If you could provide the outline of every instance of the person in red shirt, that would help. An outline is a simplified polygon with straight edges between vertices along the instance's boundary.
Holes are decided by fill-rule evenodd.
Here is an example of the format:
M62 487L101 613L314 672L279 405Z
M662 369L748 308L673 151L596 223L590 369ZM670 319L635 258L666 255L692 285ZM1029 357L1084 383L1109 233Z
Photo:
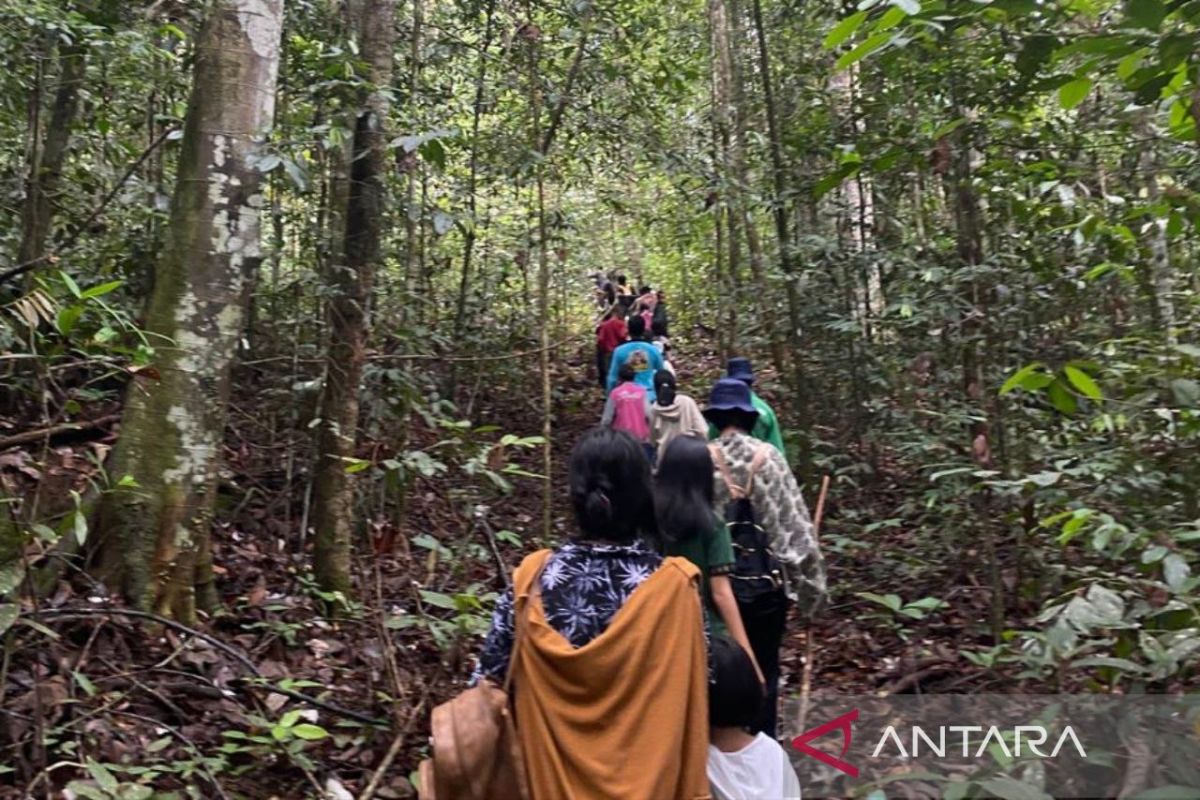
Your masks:
M606 381L610 368L613 351L628 339L628 333L625 320L626 309L619 304L613 307L609 315L598 327L596 331L596 361L598 380L601 387L606 389Z

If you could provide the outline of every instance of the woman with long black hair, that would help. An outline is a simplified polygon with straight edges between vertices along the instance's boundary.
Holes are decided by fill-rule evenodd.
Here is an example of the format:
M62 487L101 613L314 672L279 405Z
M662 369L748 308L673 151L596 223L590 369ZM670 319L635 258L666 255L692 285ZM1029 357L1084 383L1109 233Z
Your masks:
M760 680L764 678L757 664L746 633L729 577L735 562L730 536L724 523L714 512L713 459L704 440L688 435L681 435L672 439L662 453L655 476L655 513L659 534L665 554L684 557L700 568L705 609L713 635L728 636L744 648L754 663Z
M697 567L681 558L664 557L649 545L656 533L650 469L641 444L623 432L598 427L585 434L572 451L569 466L569 491L578 531L558 547L528 555L514 574L513 587L500 597L476 675L503 685L510 671L518 734L533 800L691 800L710 796L706 774L707 738L707 676L703 614Z

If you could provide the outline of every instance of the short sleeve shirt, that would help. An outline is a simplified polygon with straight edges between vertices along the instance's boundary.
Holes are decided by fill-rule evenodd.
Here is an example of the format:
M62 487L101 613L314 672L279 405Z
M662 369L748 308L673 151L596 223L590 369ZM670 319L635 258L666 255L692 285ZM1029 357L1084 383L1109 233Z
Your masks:
M706 612L714 628L714 632L723 632L716 629L721 627L719 617L715 615L715 608L712 597L710 579L717 576L727 575L732 572L735 561L731 540L726 525L715 519L714 527L707 533L690 537L686 540L667 544L665 548L666 556L681 556L689 560L701 570L702 580L702 590Z

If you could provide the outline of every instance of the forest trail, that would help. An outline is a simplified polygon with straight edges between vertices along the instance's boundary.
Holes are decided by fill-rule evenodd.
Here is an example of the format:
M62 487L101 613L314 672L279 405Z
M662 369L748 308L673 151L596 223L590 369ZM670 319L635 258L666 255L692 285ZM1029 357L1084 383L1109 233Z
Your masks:
M255 399L235 396L228 442L242 495L213 536L223 610L203 626L216 640L191 638L137 624L139 619L89 610L46 618L57 636L50 649L74 664L74 683L53 683L53 691L88 708L117 703L116 716L100 716L91 729L110 731L96 757L117 763L130 747L163 741L153 724L171 724L174 738L198 753L224 747L231 767L252 758L269 768L220 780L250 797L263 797L269 782L307 780L294 769L335 759L343 767L328 774L361 789L392 751L391 782L379 797L407 797L404 776L425 753L429 710L463 689L490 618L492 593L504 589L504 576L530 548L559 541L574 529L566 494L566 467L573 444L599 420L604 394L595 382L591 337L583 334L554 359L554 535L546 542L540 532L543 506L541 480L514 476L510 493L489 494L486 503L465 505L439 474L416 478L403 521L377 517L360 532L376 549L355 559L359 599L335 617L327 615L329 596L314 585L308 571L308 556L285 520L299 526L307 498L303 481L287 481L274 449L299 446L235 410ZM800 693L806 635L814 637L813 695L970 688L978 679L958 658L964 625L951 614L905 638L896 623L857 595L862 592L885 594L906 580L906 598L938 594L936 571L919 588L896 555L909 546L911 534L894 527L865 534L856 519L887 515L900 498L902 476L886 476L873 488L852 491L836 480L829 499L821 540L828 568L831 605L807 632L791 618L781 652L783 701ZM540 409L525 401L529 377L509 386L464 388L475 427L493 424L520 436L540 431ZM674 358L681 390L702 401L723 367L709 340L701 335L676 338ZM35 674L38 635L29 632L7 666L17 713L36 719L22 676ZM417 425L404 447L437 455L442 432ZM370 436L358 449L358 456L383 462L398 443ZM68 610L90 602L64 582L46 605ZM279 728L281 718L292 726L312 724L318 741L300 752L300 739ZM317 702L249 688L246 677L301 692ZM538 473L541 453L532 448L510 454L522 470ZM394 739L365 727L361 719L394 720ZM785 408L766 369L761 393L778 408ZM959 601L953 615L984 613ZM804 487L809 506L815 504L814 482ZM85 471L78 459L63 456L67 464Z

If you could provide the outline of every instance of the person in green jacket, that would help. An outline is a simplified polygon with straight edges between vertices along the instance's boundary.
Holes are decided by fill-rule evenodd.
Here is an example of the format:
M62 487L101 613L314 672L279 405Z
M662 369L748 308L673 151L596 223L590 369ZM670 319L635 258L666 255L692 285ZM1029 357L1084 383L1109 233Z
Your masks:
M753 391L755 377L750 359L743 357L735 357L728 360L726 377L739 380L751 388L751 403L759 413L758 419L750 435L755 438L773 445L778 451L786 457L786 451L777 417L770 405ZM718 437L719 433L710 423L707 437L712 441Z

